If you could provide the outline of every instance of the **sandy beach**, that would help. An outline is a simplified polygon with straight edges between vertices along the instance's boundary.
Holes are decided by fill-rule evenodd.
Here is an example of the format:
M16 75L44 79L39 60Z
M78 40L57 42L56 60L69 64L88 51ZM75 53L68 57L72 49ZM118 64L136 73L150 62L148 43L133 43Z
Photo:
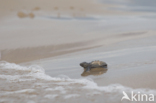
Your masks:
M67 0L22 0L1 0L0 7L0 82L1 86L0 91L0 103L81 103L149 103L149 101L143 101L121 100L124 91L130 96L131 92L146 94L153 94L155 99L155 100L150 103L156 103L156 83L155 79L156 67L156 9L154 5L155 1L147 2L144 0L131 1L127 0L124 1L120 0ZM96 60L105 61L108 65L108 69L95 69L89 72L85 72L83 68L79 64L85 61L90 62Z

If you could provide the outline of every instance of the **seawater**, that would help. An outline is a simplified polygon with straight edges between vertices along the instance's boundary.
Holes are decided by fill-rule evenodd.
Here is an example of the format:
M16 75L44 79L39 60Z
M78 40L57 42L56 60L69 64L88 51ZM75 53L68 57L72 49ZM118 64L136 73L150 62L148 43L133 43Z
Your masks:
M154 94L156 97L156 90L147 89L143 88L135 89L118 84L114 84L105 86L98 86L93 80L89 79L73 79L66 76L54 77L52 77L46 74L44 69L41 67L37 65L26 66L22 66L14 63L9 63L1 60L0 65L0 103L87 103L120 103L123 95L122 92L124 91L128 93L132 91L137 93L139 90L141 93ZM130 101L122 101L122 103L127 103Z

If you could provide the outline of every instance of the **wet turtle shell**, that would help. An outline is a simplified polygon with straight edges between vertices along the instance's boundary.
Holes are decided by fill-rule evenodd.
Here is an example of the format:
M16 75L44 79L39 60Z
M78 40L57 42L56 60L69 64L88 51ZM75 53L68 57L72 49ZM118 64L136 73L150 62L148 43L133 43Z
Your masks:
M80 63L80 67L81 66L84 68L89 68L87 67L92 68L96 68L103 67L107 67L107 64L105 62L101 61L93 61L89 63L85 62Z
M101 61L93 61L89 63L91 68L96 68L103 67L107 67L107 64L105 62Z

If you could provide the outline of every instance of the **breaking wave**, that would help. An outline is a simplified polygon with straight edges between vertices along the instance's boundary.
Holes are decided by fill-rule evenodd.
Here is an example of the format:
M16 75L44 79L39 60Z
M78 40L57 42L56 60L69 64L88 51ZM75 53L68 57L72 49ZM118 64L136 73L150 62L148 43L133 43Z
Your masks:
M7 103L53 103L51 102L60 103L71 103L75 102L78 103L82 102L82 103L86 102L93 103L99 102L97 103L117 103L121 102L122 95L123 97L122 91L129 93L133 91L137 93L138 91L142 93L150 94L154 94L156 97L156 90L147 89L143 88L137 89L131 89L133 88L123 86L119 84L114 84L106 86L98 86L93 80L87 79L72 79L66 76L56 77L52 77L46 74L44 69L41 67L37 65L28 66L21 66L13 63L9 63L1 60L0 65L0 86L1 84L0 93L0 103L2 102Z

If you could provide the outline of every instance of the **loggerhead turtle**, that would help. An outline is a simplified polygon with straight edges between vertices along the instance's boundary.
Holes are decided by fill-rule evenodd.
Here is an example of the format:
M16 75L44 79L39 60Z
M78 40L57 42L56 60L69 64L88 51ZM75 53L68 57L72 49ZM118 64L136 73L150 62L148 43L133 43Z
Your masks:
M94 68L106 68L107 66L107 64L105 62L101 61L93 61L89 63L85 62L80 63L80 67L81 66L87 71L89 71Z

